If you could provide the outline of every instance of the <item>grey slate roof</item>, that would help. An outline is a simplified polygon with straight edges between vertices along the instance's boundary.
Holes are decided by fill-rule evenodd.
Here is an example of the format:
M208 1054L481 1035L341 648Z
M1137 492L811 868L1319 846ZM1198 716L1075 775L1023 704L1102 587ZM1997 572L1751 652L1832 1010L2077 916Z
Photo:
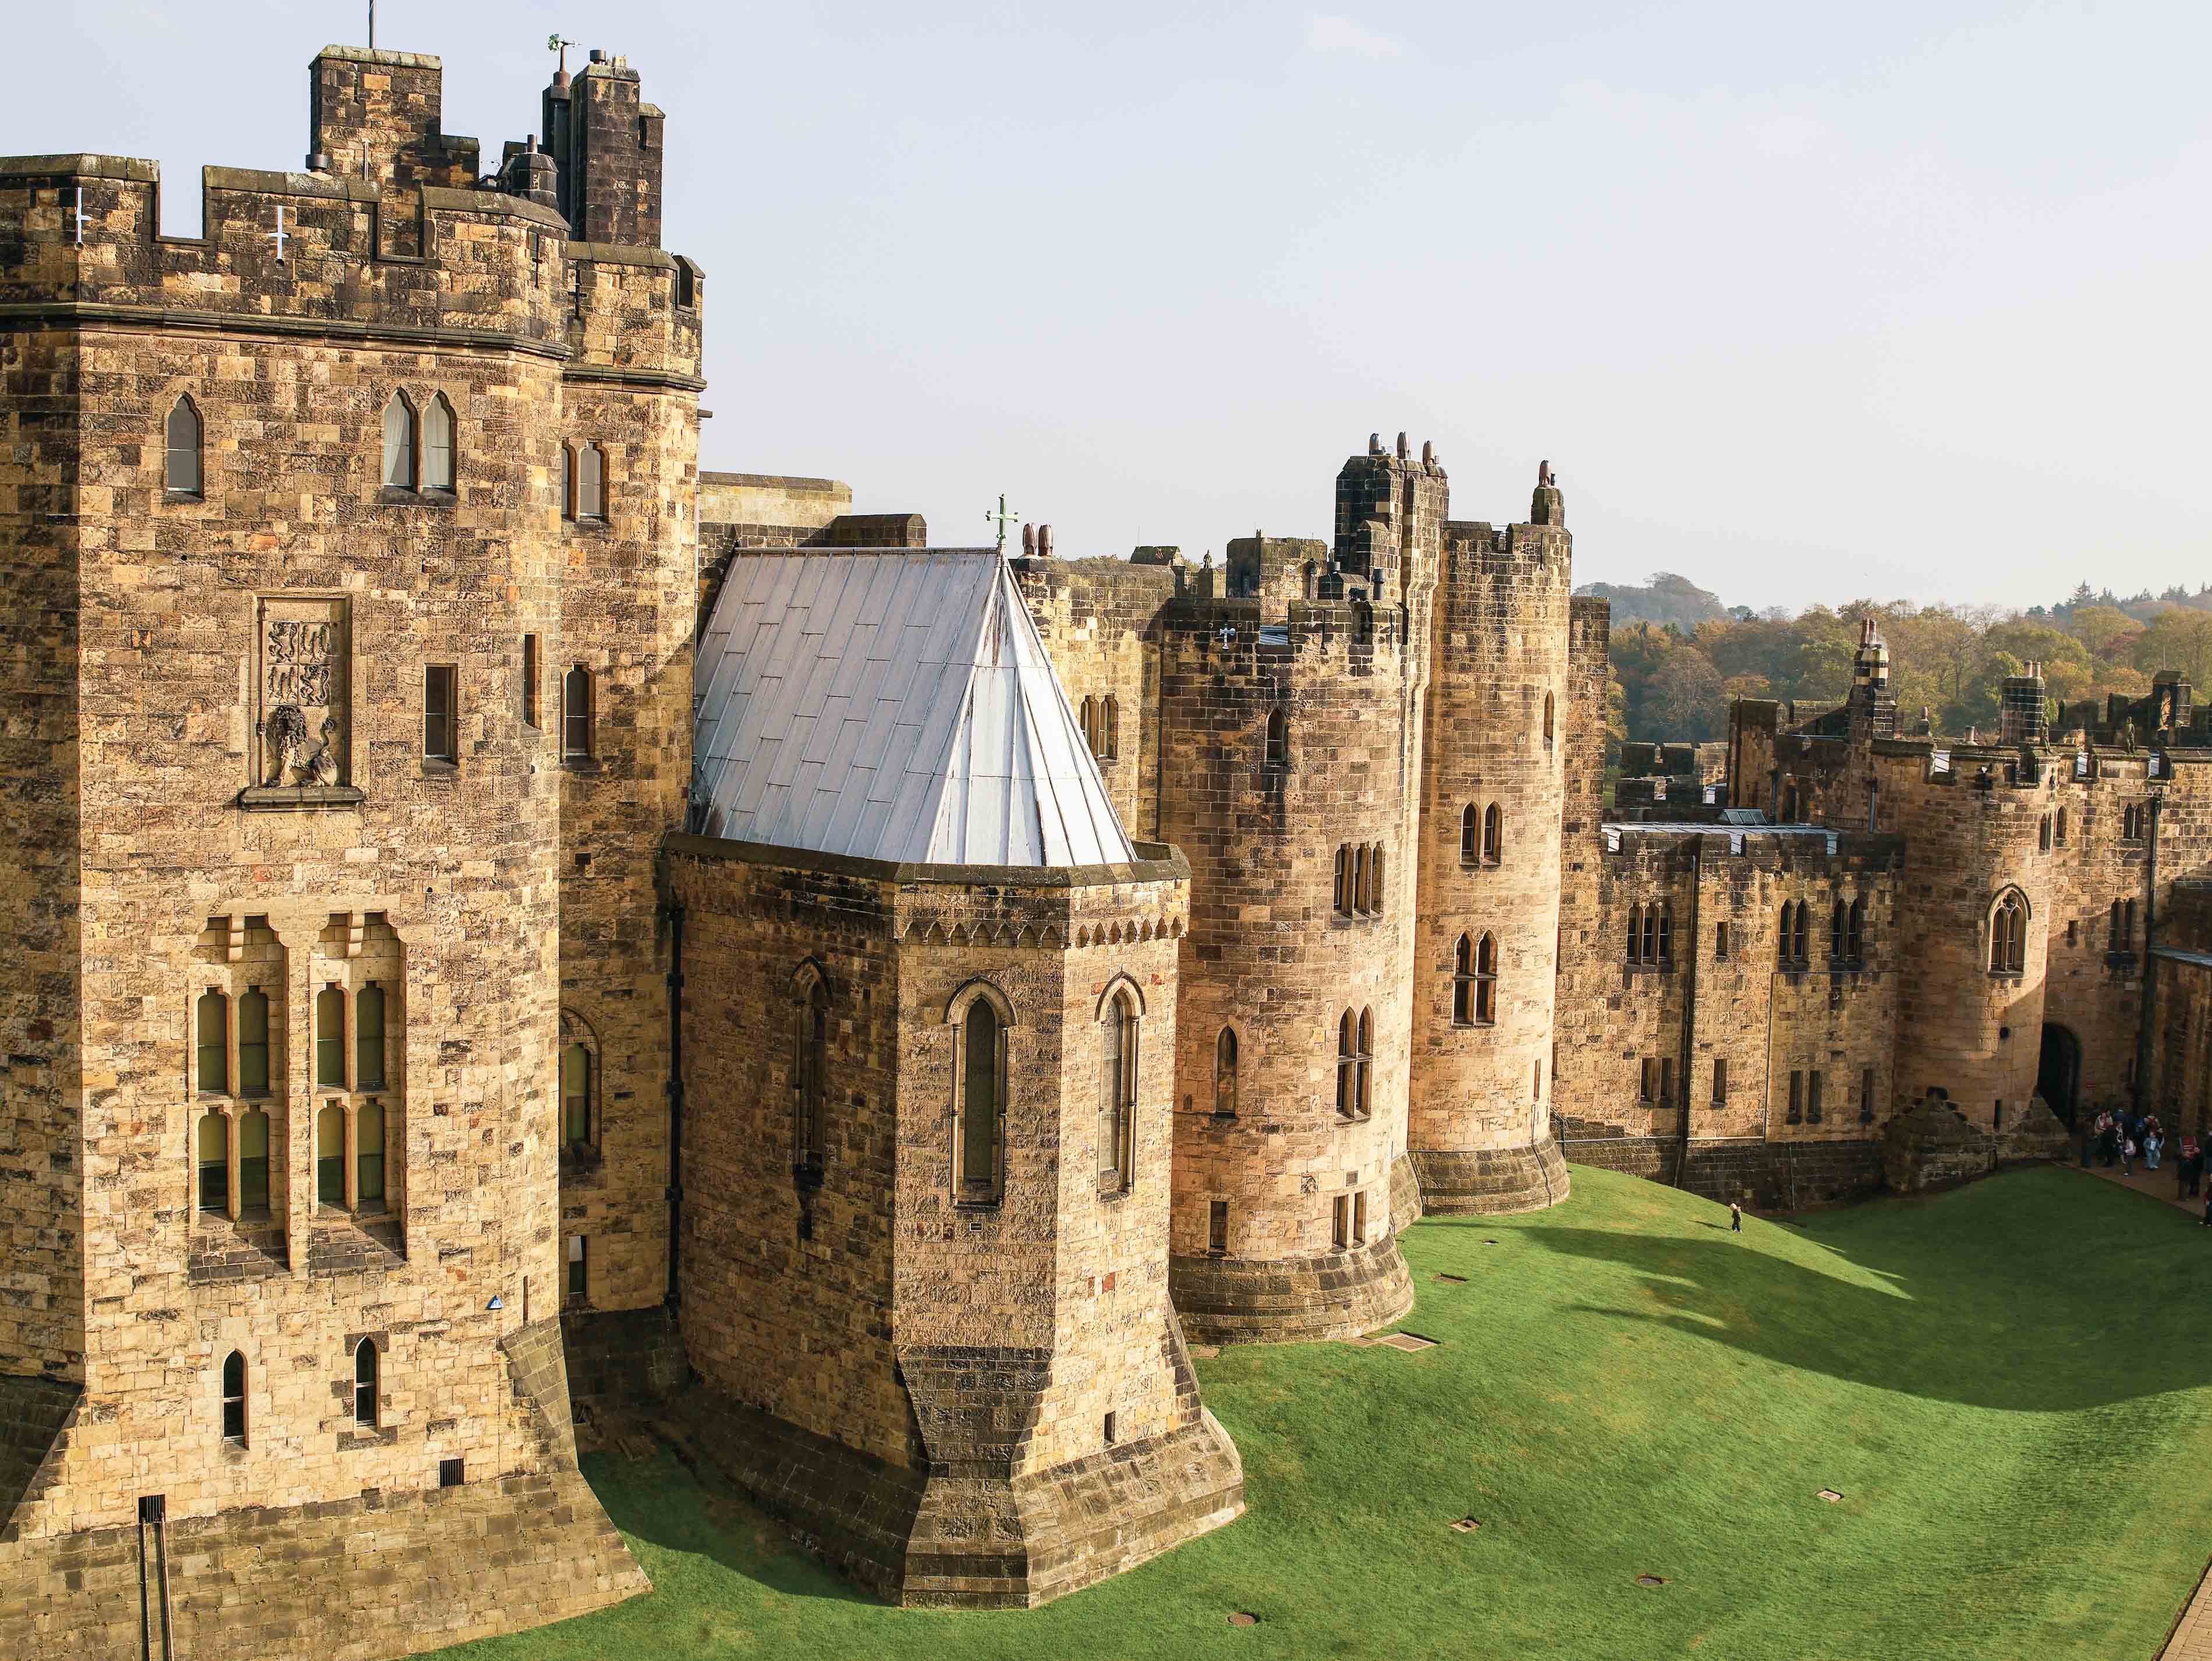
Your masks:
M696 652L694 798L696 828L713 837L898 862L1062 867L1129 861L1135 857L1010 570L994 550L741 554L732 563Z

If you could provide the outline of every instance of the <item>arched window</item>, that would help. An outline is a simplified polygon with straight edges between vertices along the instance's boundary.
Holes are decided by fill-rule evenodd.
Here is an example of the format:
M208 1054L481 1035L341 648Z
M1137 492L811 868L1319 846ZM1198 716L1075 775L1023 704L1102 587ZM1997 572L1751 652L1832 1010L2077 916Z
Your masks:
M345 993L337 985L329 985L318 993L315 1002L316 1081L318 1087L343 1090L346 1085L345 1058Z
M2068 843L2068 810L2062 806L2057 811L2055 828L2055 845L2063 848Z
M1358 1116L1364 1120L1370 1113L1370 1080L1373 1055L1373 1019L1371 1007L1361 1010L1357 1031L1358 1063L1357 1079L1356 1109Z
M386 1082L385 1038L386 995L382 987L373 981L363 986L355 997L356 1089L383 1089Z
M237 1007L239 1068L238 1096L257 1098L269 1096L270 1086L269 1021L269 1000L258 987L252 987L239 997Z
M1664 964L1671 962L1672 941L1671 903L1664 903L1657 909L1657 933L1656 961Z
M1348 845L1340 845L1336 851L1333 909L1340 916L1350 916L1352 909L1352 854Z
M1218 1115L1234 1117L1237 1110L1238 1041L1233 1027L1224 1026L1217 1040L1214 1112Z
M1079 710L1079 728L1087 746L1096 757L1099 750L1096 699L1087 696L1083 700Z
M1371 909L1371 891L1368 849L1364 845L1353 849L1353 910L1358 914L1365 916Z
M588 759L592 756L593 689L592 673L582 665L573 666L562 680L563 756L565 759Z
M587 1149L594 1140L592 1116L593 1056L583 1042L572 1042L563 1050L561 1068L561 1084L562 1107L562 1141L573 1152Z
M1102 1040L1102 1091L1099 1111L1098 1171L1102 1184L1125 1189L1131 1186L1134 1115L1137 1092L1139 1014L1127 986L1114 990L1106 1000Z
M243 1113L238 1121L240 1208L241 1211L266 1211L270 1203L269 1170L270 1123L268 1113L257 1110Z
M1371 915L1381 915L1384 909L1384 851L1381 843L1371 844L1369 852L1369 870L1370 911Z
M1477 807L1471 803L1463 807L1460 838L1460 859L1463 866L1474 866L1480 856L1480 820Z
M228 1094L229 1090L228 1000L219 992L210 989L198 1000L196 1022L198 1087L202 1093Z
M1474 1022L1479 1025L1494 1024L1497 948L1493 937L1486 932L1478 944L1475 953L1474 985Z
M792 1068L794 1117L793 1165L801 1171L820 1173L826 1161L827 1062L830 1001L827 986L818 970L811 964L802 968L797 983Z
M2123 932L2123 902L2115 898L2111 906L2108 930L2108 951L2118 952L2125 949L2129 940Z
M1865 940L1864 931L1865 902L1863 895L1852 899L1848 913L1846 934L1846 957L1855 963L1863 961Z
M373 1429L378 1425L379 1358L374 1340L364 1337L356 1347L354 1356L354 1419L357 1427Z
M1832 906L1830 953L1832 958L1841 960L1846 958L1849 930L1848 910L1844 903L1839 897Z
M1632 908L1628 918L1626 947L1626 959L1631 964L1642 961L1642 951L1641 933L1644 910L1640 906Z
M1643 934L1641 942L1642 961L1654 964L1659 961L1658 938L1660 908L1655 905L1644 908L1642 921Z
M605 517L605 461L604 453L595 441L585 445L577 455L576 518L580 520L603 520Z
M1475 1000L1473 945L1469 937L1462 933L1455 944L1453 977L1452 1020L1455 1025L1474 1025Z
M385 1112L380 1102L372 1098L361 1103L356 1115L356 1201L362 1205L383 1200L385 1194L384 1177L386 1143Z
M1802 900L1784 903L1781 909L1778 938L1778 959L1784 967L1802 966L1809 961L1809 903Z
M566 520L574 521L577 516L579 472L577 453L574 447L564 441L562 445L562 516Z
M1008 1091L1008 1031L1012 1013L1001 995L988 983L973 983L953 998L946 1018L953 1031L955 1045L954 1089L953 1185L956 1201L970 1204L994 1204L1003 1196L1005 1176L1004 1141Z
M2009 890L1999 899L1991 914L1990 969L1992 973L2021 973L2024 967L2027 907L2017 890Z
M434 395L426 408L423 423L423 485L426 490L451 493L455 490L455 417L452 407L442 393Z
M233 1351L226 1357L221 1372L221 1418L222 1439L244 1447L247 1442L246 1368L242 1352Z
M222 1112L211 1111L203 1114L198 1123L197 1158L198 1184L198 1207L203 1211L228 1213L229 1194L228 1150L228 1120Z
M1542 730L1543 741L1548 745L1553 743L1555 730L1555 711L1554 695L1547 691L1544 697Z
M2052 846L2052 817L2046 813L2041 818L2039 830L2039 852L2050 852Z
M1352 1118L1358 1116L1360 1088L1358 1039L1358 1019L1354 1012L1346 1009L1340 1017L1337 1070L1337 1111L1341 1117Z
M418 423L415 410L404 393L395 391L386 405L383 418L383 464L382 482L385 487L412 490L416 487L418 455Z
M1288 764L1287 715L1280 705L1270 709L1267 724L1264 756L1265 764L1271 767L1286 767Z
M345 1114L341 1106L333 1102L321 1108L316 1117L317 1199L321 1204L342 1207L345 1204Z
M1118 710L1116 699L1109 693L1102 699L1099 712L1101 731L1098 753L1101 758L1111 760L1118 757Z
M195 404L188 395L179 395L165 421L165 490L172 496L202 497L204 490L204 423Z
M1483 824L1482 857L1485 863L1494 866L1500 862L1502 856L1502 808L1498 804L1492 803L1485 809Z

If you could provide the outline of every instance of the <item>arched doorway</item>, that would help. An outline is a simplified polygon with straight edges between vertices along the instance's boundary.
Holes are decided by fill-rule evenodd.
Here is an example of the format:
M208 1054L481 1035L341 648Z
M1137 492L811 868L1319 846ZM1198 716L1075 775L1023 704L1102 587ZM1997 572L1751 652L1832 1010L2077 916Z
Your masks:
M2075 1036L2064 1026L2047 1022L2043 1025L2036 1092L2063 1123L2072 1127L2075 1119L2076 1097L2081 1074L2081 1046Z

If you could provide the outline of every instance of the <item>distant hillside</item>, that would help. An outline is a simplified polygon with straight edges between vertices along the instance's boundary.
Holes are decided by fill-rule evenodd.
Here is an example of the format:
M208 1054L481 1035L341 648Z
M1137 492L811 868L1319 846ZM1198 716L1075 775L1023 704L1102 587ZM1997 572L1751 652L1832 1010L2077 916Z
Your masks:
M1576 588L1576 594L1605 599L1611 603L1612 626L1617 630L1628 624L1641 622L1678 627L1686 631L1703 623L1723 619L1731 614L1717 595L1674 573L1656 572L1645 586L1594 582Z

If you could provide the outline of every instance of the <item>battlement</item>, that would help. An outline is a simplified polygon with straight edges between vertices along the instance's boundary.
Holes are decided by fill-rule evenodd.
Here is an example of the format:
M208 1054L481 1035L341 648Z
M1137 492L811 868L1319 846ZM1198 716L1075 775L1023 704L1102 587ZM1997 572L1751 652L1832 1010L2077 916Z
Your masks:
M1706 862L1724 859L1746 862L1752 867L1824 876L1901 868L1906 845L1905 837L1893 833L1841 830L1792 825L1619 822L1608 819L1601 827L1601 852L1609 858L1686 862L1692 853Z
M1263 599L1218 598L1206 593L1186 590L1170 599L1161 611L1159 626L1164 642L1203 654L1223 674L1274 672L1301 660L1316 664L1339 658L1350 673L1397 672L1406 643L1400 637L1401 614L1395 604L1377 604L1364 599L1293 599L1288 603L1282 623L1266 622L1267 604Z
M696 388L702 275L696 265L647 245L635 232L659 212L636 211L571 222L538 183L535 146L519 146L500 179L477 177L477 142L441 132L439 60L433 58L332 46L316 57L311 72L309 170L296 173L213 167L202 170L203 233L193 238L161 233L160 167L146 159L80 153L0 157L0 301L17 319L249 332L299 337L454 342L507 348Z

